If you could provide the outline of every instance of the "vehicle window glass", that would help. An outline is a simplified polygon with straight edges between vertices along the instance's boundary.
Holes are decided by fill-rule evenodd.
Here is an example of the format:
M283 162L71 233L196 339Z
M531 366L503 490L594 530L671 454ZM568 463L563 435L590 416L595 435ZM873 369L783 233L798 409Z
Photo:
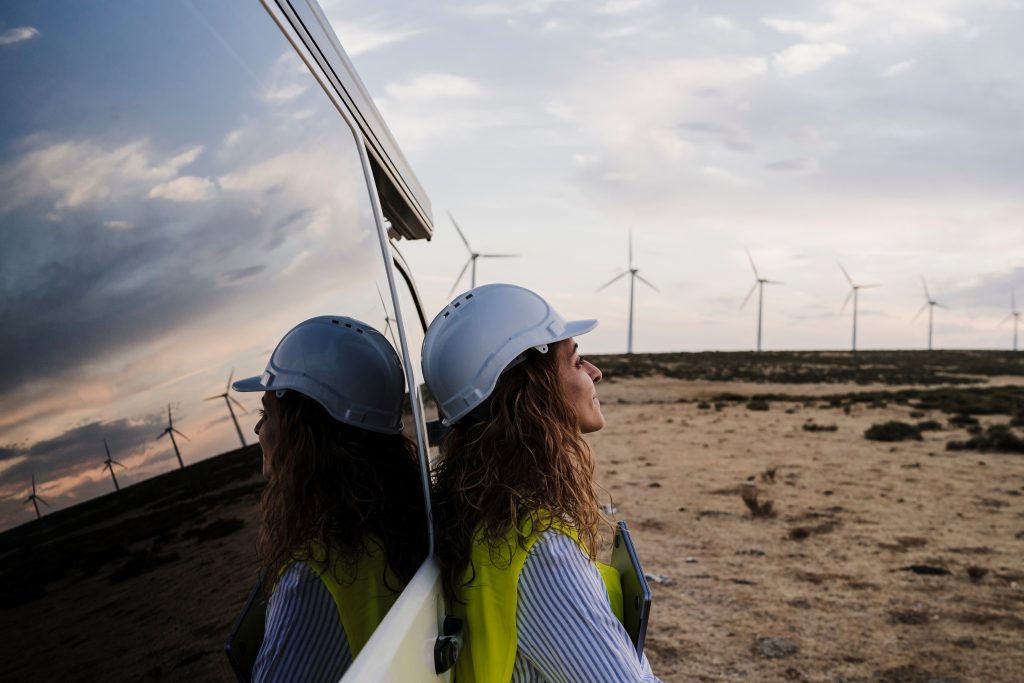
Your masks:
M182 461L191 465L254 442L260 394L228 394L240 403L233 418L223 397L229 379L261 374L277 341L297 322L321 314L349 315L384 331L392 314L380 243L353 134L259 2L71 3L44 1L0 4L0 266L0 369L5 381L0 412L0 531L35 518L32 507L22 504L34 475L38 493L56 511L114 490L103 464L107 440L121 488L179 467L170 439L158 438L172 414Z

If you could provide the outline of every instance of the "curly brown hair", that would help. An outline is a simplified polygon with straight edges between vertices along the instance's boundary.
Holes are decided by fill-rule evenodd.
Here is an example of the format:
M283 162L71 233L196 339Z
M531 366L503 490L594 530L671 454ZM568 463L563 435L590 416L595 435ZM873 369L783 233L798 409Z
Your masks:
M594 486L594 460L588 444L583 439L576 412L564 395L558 375L558 359L569 340L553 345L546 355L530 351L526 360L503 373L489 399L489 416L485 419L464 419L452 427L443 442L435 468L433 500L436 544L447 594L457 600L469 565L476 534L482 533L496 563L512 556L507 534L515 528L518 545L524 548L526 540L521 531L525 522L531 519L534 532L546 531L557 519L572 525L593 560L595 556L600 516Z
M260 502L261 524L256 547L259 563L273 578L291 561L312 558L317 545L333 555L326 558L328 566L335 567L334 559L349 560L348 567L367 549L371 536L382 543L386 565L403 584L411 578L427 555L427 525L422 485L415 445L404 435L373 432L338 422L316 401L292 390L279 398L268 392L267 419L274 419L277 437L269 474Z

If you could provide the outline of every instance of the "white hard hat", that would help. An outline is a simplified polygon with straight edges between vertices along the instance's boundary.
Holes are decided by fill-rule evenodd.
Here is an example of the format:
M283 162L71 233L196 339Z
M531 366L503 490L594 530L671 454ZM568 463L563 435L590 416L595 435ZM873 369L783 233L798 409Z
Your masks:
M334 316L320 316L302 322L285 335L275 349L262 376L240 380L232 384L233 390L245 392L276 390L293 390L319 402L337 421L381 433L398 433L402 431L402 404L405 391L403 370L395 350L381 333L364 323L348 317Z
M549 344L591 331L597 326L597 320L567 321L541 297L532 291L511 284L490 284L475 288L458 296L435 317L428 329L423 342L422 363L425 380L438 405L446 425L454 423L481 404L493 391L501 374L531 347L545 354Z

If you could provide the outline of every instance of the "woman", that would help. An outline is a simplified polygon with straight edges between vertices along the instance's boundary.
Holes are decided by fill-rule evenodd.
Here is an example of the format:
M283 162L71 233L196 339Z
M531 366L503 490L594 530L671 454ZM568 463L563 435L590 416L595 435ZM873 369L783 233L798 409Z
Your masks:
M263 474L268 480L260 501L261 521L257 547L259 560L274 585L268 604L264 639L253 670L253 681L338 681L426 556L427 546L422 486L414 445L402 434L403 372L395 351L378 331L352 318L324 316L307 320L290 331L278 344L263 375L233 383L235 391L263 391L261 417L255 428L263 454Z
M456 666L455 682L556 681L656 681L645 658L638 656L610 601L621 588L605 582L597 564L599 511L593 483L594 458L582 434L599 430L605 425L595 386L601 379L601 371L580 356L574 338L595 328L596 320L567 322L534 292L511 285L478 286L455 300L434 319L424 339L423 374L449 429L435 471L434 513L436 540L451 612L464 620L469 634Z

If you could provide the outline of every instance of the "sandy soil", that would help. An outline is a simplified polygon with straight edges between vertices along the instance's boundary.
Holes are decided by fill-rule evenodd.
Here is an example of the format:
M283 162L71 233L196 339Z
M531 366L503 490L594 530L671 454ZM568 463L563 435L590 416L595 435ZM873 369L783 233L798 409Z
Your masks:
M1024 456L945 452L945 441L965 436L963 429L925 433L924 442L876 443L862 437L868 425L890 419L909 419L906 406L823 408L821 401L772 403L769 411L750 411L743 402L702 409L694 400L722 392L815 395L851 391L850 385L742 385L648 378L603 383L601 391L608 427L592 437L605 497L619 508L614 518L628 520L647 571L668 578L652 587L655 598L647 650L655 670L666 681L785 681L860 682L1021 681L1024 663ZM209 506L174 533L137 544L153 556L178 558L119 582L110 580L117 563L47 586L47 596L2 612L0 680L39 681L227 681L233 678L222 652L223 641L254 579L255 492ZM776 517L752 518L739 494L747 481L757 488L760 502L771 500ZM187 531L231 518L245 522L243 529L201 542ZM806 421L838 427L836 432L804 432ZM938 573L922 575L904 568L923 565ZM927 416L945 423L944 414Z
M944 451L954 431L926 432L922 442L878 443L862 437L869 425L891 419L911 420L908 407L835 409L788 402L772 404L769 412L750 411L740 402L715 410L677 400L706 397L719 392L824 394L851 390L841 386L765 386L650 379L606 383L601 394L608 426L590 439L598 456L598 478L631 528L647 572L669 577L669 584L653 584L654 602L647 650L656 672L667 681L711 680L804 681L1021 681L1024 673L1024 457ZM776 518L753 518L740 497L740 486L753 481L762 500L772 500ZM807 432L801 428L806 421L837 426L836 432ZM921 575L903 568L921 564L949 574ZM926 415L945 423L944 414Z

